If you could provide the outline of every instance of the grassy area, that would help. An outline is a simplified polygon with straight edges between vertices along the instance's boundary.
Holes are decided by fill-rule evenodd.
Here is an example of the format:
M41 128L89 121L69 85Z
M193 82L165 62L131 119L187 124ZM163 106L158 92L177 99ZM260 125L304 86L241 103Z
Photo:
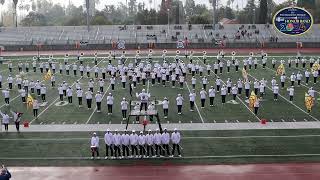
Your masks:
M183 158L179 159L170 159L169 163L166 158L162 159L114 160L99 160L93 161L91 160L81 159L90 157L89 142L89 133L80 132L66 133L27 133L23 134L11 133L0 135L0 147L2 151L0 155L1 162L11 166L64 165L82 165L80 166L93 165L142 164L174 164L199 163L203 164L228 163L256 163L279 162L314 162L320 160L320 154L318 154L320 147L316 144L320 139L320 130L316 129L310 129L306 130L303 129L299 130L258 130L236 131L186 131L182 133ZM101 138L100 149L100 153L104 156L105 150L103 143ZM98 136L102 137L104 133L99 131Z
M320 86L311 84L306 85L303 78L302 86L295 88L295 98L292 104L288 102L289 97L286 88L290 85L287 81L286 87L279 92L283 97L279 97L279 101L273 102L273 94L271 90L267 88L265 97L259 112L258 118L253 115L248 108L244 94L237 99L237 104L228 103L224 105L221 104L221 97L218 92L213 107L209 107L207 102L206 108L200 110L200 99L198 94L196 103L199 109L193 112L189 112L189 90L185 83L184 89L174 88L171 87L171 82L166 82L166 87L156 84L152 87L151 82L145 86L139 85L133 92L139 92L144 88L148 90L152 96L161 100L165 97L168 97L170 102L168 122L172 123L183 122L187 123L191 121L194 123L209 122L229 122L233 123L240 122L257 122L259 118L265 118L276 122L281 121L313 121L316 119L305 113L304 98L304 94L311 85L318 91L320 91ZM1 109L5 111L12 109L24 112L23 119L31 121L37 124L49 124L53 123L57 124L90 123L120 123L122 118L121 115L120 102L123 97L131 99L128 88L124 89L121 88L120 79L117 79L116 89L113 93L115 99L114 112L110 117L106 115L107 108L104 100L102 104L102 113L93 113L93 110L88 110L85 108L78 108L77 104L77 100L74 95L73 104L69 104L65 106L56 106L55 103L58 102L58 93L56 88L48 88L47 98L48 104L40 109L41 115L37 120L34 119L31 111L26 108L25 104L22 104L16 87L11 93L11 99L15 98L9 107L1 106ZM255 78L260 79L265 78L268 82L268 86L271 87L271 78L276 75L271 65L270 57L266 69L262 69L260 64L257 69L248 70L249 75L251 82ZM233 67L231 67L231 73L226 73L225 67L223 74L217 74L224 82L230 77L234 84L242 75L241 71L235 72ZM56 74L57 85L64 81L71 85L81 77L74 77L71 70L71 76ZM179 116L176 114L177 110L175 103L175 99L178 93L182 94L185 100L183 108L183 115ZM43 80L44 74L40 74L39 69L37 73L29 72L26 77L35 80ZM286 64L286 71L289 75L293 72L304 72L301 66L298 68L293 67L288 68ZM0 67L0 72L5 80L9 73L5 64ZM319 106L317 102L311 115L317 119L320 119L320 111L317 110ZM80 81L84 90L87 90L87 83L89 78L83 77ZM209 82L208 86L213 85L215 88L215 74L208 77ZM196 92L201 91L201 77L197 75L197 83ZM107 61L104 59L100 59L99 67L107 66ZM85 59L85 65L88 64L92 67L94 65L92 59ZM187 75L187 84L191 89L191 75ZM163 115L161 106L157 106L161 118ZM204 65L200 59L195 58L194 60L201 65ZM212 64L216 59L212 57L207 60ZM108 76L105 85L105 90L109 85L109 78ZM51 87L49 81L44 81L47 87ZM14 69L13 75L18 73L17 67ZM227 101L231 100L233 96L227 96ZM132 56L126 63L133 62ZM3 96L0 96L0 102L4 102ZM278 65L282 57L277 57ZM162 60L155 58L154 61L162 62ZM13 61L15 67L19 61ZM73 58L70 63L77 62ZM242 62L243 56L238 58ZM58 59L61 63L64 59ZM276 78L279 84L279 77ZM94 91L98 91L98 86ZM109 88L107 92L112 92ZM172 57L169 61L173 61ZM254 88L252 83L251 88Z

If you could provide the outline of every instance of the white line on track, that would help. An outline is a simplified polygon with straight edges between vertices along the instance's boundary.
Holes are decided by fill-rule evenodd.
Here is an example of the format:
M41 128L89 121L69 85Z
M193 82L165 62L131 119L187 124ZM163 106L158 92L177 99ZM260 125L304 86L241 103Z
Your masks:
M147 159L199 159L218 158L249 158L268 157L307 157L320 156L320 154L272 154L255 154L251 155L249 154L247 155L230 155L210 156L192 156L172 157L160 157L162 158L155 157L151 157ZM84 157L86 156L80 157L72 157L68 156L70 157L0 157L0 159L5 160L91 160L91 157ZM113 160L117 161L120 159L108 159L108 161L113 161ZM99 160L103 160L105 159L101 159ZM127 159L122 159L125 160Z
M237 98L248 110L249 111L250 111L252 115L254 115L255 118L259 121L261 121L259 117L256 115L255 114L243 101L237 94ZM199 59L197 60L201 62L205 65L198 56L197 58ZM227 84L223 81L221 82L225 85ZM217 78L219 76L215 74L214 74ZM212 71L211 67L210 70Z
M96 111L97 110L97 106L96 106L91 114L86 122L87 125ZM108 92L109 88L110 90L111 85L110 83L106 90L104 94L103 93L102 101L103 99Z
M203 124L204 122L204 121L199 109L196 102L194 102L195 107L197 111L202 122ZM189 92L190 94L191 92L191 91L188 85L187 81L185 81L186 86Z
M279 93L278 95L286 101L289 103L287 104L290 104L294 106L298 109L306 114L313 119L317 121L319 121L319 120L304 110L300 108L300 107L293 103L292 103L286 98ZM258 79L256 78L248 73L248 76L252 77L254 79ZM272 93L272 90L269 86L265 86L271 91Z

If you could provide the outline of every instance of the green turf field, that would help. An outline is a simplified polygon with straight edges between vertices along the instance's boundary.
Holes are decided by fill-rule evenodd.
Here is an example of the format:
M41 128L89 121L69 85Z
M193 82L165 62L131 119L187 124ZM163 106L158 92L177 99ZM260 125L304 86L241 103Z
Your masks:
M50 166L61 165L59 166L76 165L86 166L97 165L105 165L128 164L134 165L141 164L177 164L195 163L199 164L226 163L251 163L284 162L316 162L320 160L319 147L318 142L320 139L320 130L316 129L302 130L262 130L232 131L186 131L182 132L182 140L181 145L183 148L183 158L172 158L169 162L167 158L147 159L142 160L136 159L108 160L89 160L90 153L89 146L89 142L90 134L85 132L60 133L16 133L0 134L0 147L2 150L0 156L1 163L12 166L35 166L39 165ZM100 152L103 156L105 152L104 144L101 139L100 146ZM98 136L102 137L105 132L98 132Z
M170 159L169 163L230 163L283 162L311 162L320 160L319 148L317 144L320 139L320 130L316 129L302 130L262 130L216 131L182 131L183 158ZM260 109L257 117L249 110L244 94L238 98L236 104L228 103L222 106L220 94L217 93L214 107L209 107L208 101L204 109L200 109L200 100L198 92L201 88L201 77L197 75L197 109L193 112L189 111L188 97L191 86L191 75L188 74L184 89L172 88L171 82L167 82L166 87L157 84L151 87L151 81L144 87L140 84L134 92L139 92L144 88L154 97L161 99L168 97L170 102L169 115L168 119L163 119L162 106L157 106L162 123L221 123L258 122L262 117L274 122L315 121L320 120L319 101L317 100L312 112L308 114L304 105L304 94L311 86L319 92L320 85L311 83L307 85L303 81L300 87L295 86L295 98L292 104L288 101L289 97L285 89L280 91L279 101L273 102L273 92L266 87L266 95ZM102 160L98 161L86 160L89 156L89 140L91 132L61 132L57 133L0 133L0 162L9 165L94 165L117 164L168 164L167 159L160 159L108 161ZM47 98L48 104L40 109L40 115L38 119L34 119L32 111L23 105L16 86L11 93L11 101L10 106L4 106L4 98L0 94L0 107L1 111L16 110L24 113L23 119L36 124L120 124L122 120L120 106L120 102L123 97L130 99L129 89L122 89L118 79L114 94L115 99L114 112L112 116L107 116L107 110L105 98L102 104L102 113L95 113L94 109L80 108L74 94L73 104L68 104L64 106L55 106L59 102L57 89L50 86L50 81L43 81L48 88ZM269 53L267 68L263 70L260 64L257 69L248 70L250 80L264 78L268 81L267 86L271 87L271 79L275 74L276 69L272 69L271 62L272 57ZM87 88L88 77L74 77L72 70L70 76L56 74L56 84L66 81L69 85L73 85L77 79L81 81L83 89ZM234 82L243 76L240 70L236 73L233 66L230 73L226 73L226 66L223 73L218 75L224 82L229 77ZM177 115L175 99L178 93L183 94L185 101L182 115ZM14 67L13 77L18 74L17 63L21 61L31 60L31 57L5 57L5 61L12 60ZM9 74L7 64L0 64L0 73L3 77L3 86L7 88L6 79ZM25 77L30 79L42 81L44 76L37 69L37 73L29 72ZM286 64L286 73L299 72L304 72L301 65L297 68L293 65L290 69ZM208 86L215 85L216 76L211 72ZM290 55L286 54L281 55L277 54L278 65L281 59L287 60ZM99 58L99 67L107 66L107 59ZM87 57L83 63L94 66L93 58ZM212 64L216 59L214 55L208 58L207 62ZM203 65L199 54L199 59L195 57L194 61ZM134 61L133 56L128 56L127 63ZM64 57L55 57L57 62L62 62ZM105 84L105 90L109 87L109 76ZM101 155L105 152L101 138ZM154 62L162 62L161 58L154 58ZM70 58L69 63L77 62L75 58ZM104 132L98 132L99 137L103 136ZM227 101L232 99L231 95L227 97ZM238 57L241 63L244 57ZM168 61L174 61L172 56ZM285 87L289 86L288 80ZM281 81L277 76L277 82Z
M198 93L202 87L201 82L201 77L196 74L197 82L196 90L197 94L196 109L193 113L189 111L188 97L191 86L191 75L188 73L186 83L183 89L175 88L171 88L171 82L167 82L166 87L157 84L151 87L151 79L145 87L139 85L133 92L140 92L144 87L154 97L160 100L167 96L170 102L169 115L168 119L164 120L161 106L156 107L159 109L160 118L167 123L188 123L192 121L192 123L220 123L257 122L263 118L276 122L311 121L318 121L320 118L319 104L317 100L312 112L308 115L304 103L304 94L312 85L319 93L320 89L319 83L306 85L303 80L301 87L295 86L295 98L292 104L288 101L289 97L286 88L280 90L281 96L277 102L273 102L273 94L271 90L271 79L275 74L276 69L272 69L271 63L272 55L269 54L267 68L263 70L260 64L257 69L248 70L250 80L265 78L268 81L266 91L266 95L262 103L257 117L249 110L244 93L237 99L236 104L227 103L226 105L221 105L221 95L217 93L214 107L209 107L208 100L205 109L200 109L200 99ZM0 103L1 110L6 111L10 109L21 111L25 113L23 119L31 122L35 124L94 124L98 123L103 124L120 124L122 119L121 115L120 102L123 97L136 101L136 97L130 98L128 89L122 89L119 78L118 79L115 90L113 93L115 100L113 116L106 116L106 104L104 99L102 106L102 113L98 113L94 112L94 108L90 110L86 108L79 108L74 94L73 104L68 104L64 106L55 106L59 102L57 89L50 86L50 81L44 81L48 89L47 98L48 104L40 109L40 115L38 119L34 119L31 110L27 109L25 104L22 104L16 86L11 93L11 102L10 106L4 106L4 98L0 95ZM81 81L83 90L87 90L88 77L79 78L79 71L77 77L73 76L73 73L71 69L70 76L56 74L56 84L66 81L69 85L73 85L77 79ZM223 74L217 74L224 82L230 77L234 84L242 75L241 71L235 72L234 67L231 67L231 72L227 74L225 66ZM178 93L183 94L185 101L182 115L177 115L177 111L175 99ZM21 61L31 60L31 57L20 57L16 58L6 57L6 61L12 59L14 69L13 76L18 74L17 63ZM30 72L26 75L30 79L43 81L43 75L37 69L37 73ZM9 75L7 65L2 64L0 70L4 80L4 87L6 87L6 77ZM294 65L290 68L286 66L286 73L290 75L293 72L304 72L301 65L297 69ZM215 85L216 76L212 73L208 78L209 82L208 86ZM100 58L98 67L107 66L107 60L103 58ZM86 58L84 64L90 64L91 68L94 65L93 58ZM287 60L290 55L277 55L278 64L281 59ZM201 56L194 57L194 61L202 65ZM213 56L208 58L207 62L212 64L217 59ZM109 78L108 76L104 87L110 92L109 85ZM134 61L133 56L128 55L127 63ZM162 62L161 58L153 58L153 62ZM56 57L56 61L63 62L63 57ZM70 58L69 63L77 62L75 58ZM231 100L233 96L227 96L227 101ZM238 57L241 64L244 57ZM278 83L280 83L280 77L276 77ZM174 61L173 56L167 61ZM285 87L288 87L290 82L288 80ZM118 62L113 61L114 65ZM240 63L240 69L243 67ZM99 91L98 88L93 91ZM251 87L253 90L253 83Z

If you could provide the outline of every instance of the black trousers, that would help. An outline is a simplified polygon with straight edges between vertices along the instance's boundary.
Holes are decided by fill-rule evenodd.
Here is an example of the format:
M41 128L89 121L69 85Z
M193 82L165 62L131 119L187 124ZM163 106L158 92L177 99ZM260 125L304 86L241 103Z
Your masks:
M158 155L162 155L163 154L162 151L161 145L159 145L155 144L155 154Z
M226 100L226 95L221 95L222 99L222 103L224 104Z
M153 156L154 154L154 150L152 145L147 145L147 156L151 156L149 155Z
M41 98L44 103L46 100L46 94L41 94Z
M110 104L107 105L108 111L108 113L112 113L112 105Z
M176 148L179 156L180 154L181 156L180 148L181 147L177 144L173 144L172 155L176 154L175 153Z
M81 105L82 105L82 97L78 97L78 104Z
M178 111L178 113L181 113L182 111L182 105L177 105Z
M20 125L20 121L16 122L18 121L15 121L16 130L19 131Z
M204 107L205 105L205 100L207 99L201 99L201 107Z
M131 155L134 156L134 155L138 155L138 150L137 145L131 145L131 151L132 149Z
M249 93L250 89L245 89L246 97L248 98L249 97Z
M259 107L254 107L254 112L256 116L258 113L258 111Z
M163 144L162 146L164 150L163 155L165 155L165 152L167 156L170 156L169 144Z
M111 84L111 89L113 92L115 85L115 84Z
M129 152L129 147L125 145L122 145L122 152L123 154L121 155L125 156L129 156L130 155Z
M12 89L12 83L7 84L9 85L9 89Z
M97 107L97 111L101 111L101 102L96 102Z
M144 106L144 110L147 111L147 103L145 102L141 102L140 108L140 112L143 108Z
M104 87L102 85L100 88L100 92L104 92Z
M38 109L33 109L33 113L34 117L37 117L38 115Z
M8 125L10 124L4 123L5 131L8 131Z
M290 96L289 99L291 101L293 101L293 96Z
M163 109L164 116L168 116L168 109Z
M110 151L110 155L113 156L113 150L112 145L107 145L106 143L106 156L109 156L109 149Z
M139 145L139 153L142 157L143 156L146 154L146 150L144 146L145 145Z
M193 110L194 110L194 101L190 101L190 109Z
M93 157L95 156L95 152L98 158L99 156L99 148L97 147L95 148L91 148L92 157Z
M309 77L306 77L306 83L307 85L309 81Z
M63 101L63 94L59 94L60 100L61 101Z
M125 118L127 117L127 110L122 110L122 117Z
M7 104L11 103L10 102L9 98L5 98L5 103Z
M213 106L214 101L214 97L209 97L210 101L210 106Z
M87 99L87 106L90 110L91 109L92 101L92 99Z
M118 146L114 145L114 156L116 157L121 156L121 152L119 144Z

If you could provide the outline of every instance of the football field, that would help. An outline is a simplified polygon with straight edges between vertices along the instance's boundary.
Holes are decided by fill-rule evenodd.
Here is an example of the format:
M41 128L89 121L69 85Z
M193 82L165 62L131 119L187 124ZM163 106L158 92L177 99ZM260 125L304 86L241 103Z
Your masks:
M156 83L152 84L149 77L145 86L139 83L133 91L133 98L129 93L128 82L124 90L119 77L116 78L115 91L111 90L108 74L105 81L101 113L96 112L95 100L92 109L87 109L85 102L82 108L78 108L78 102L74 92L72 104L68 103L66 96L63 103L60 102L57 88L64 80L75 90L75 82L80 80L83 91L87 91L89 79L94 78L95 86L94 93L99 90L93 71L90 78L85 75L81 78L78 71L75 77L71 68L69 76L64 72L60 75L57 64L56 81L56 87L52 88L50 80L44 81L44 73L40 73L39 68L34 73L31 65L32 57L5 57L3 62L0 66L0 73L3 77L3 89L8 86L6 79L10 73L14 77L18 75L33 81L40 80L47 88L47 102L41 105L38 119L33 117L32 110L22 103L18 90L16 85L10 92L10 106L5 106L3 94L0 98L0 107L1 111L15 110L24 113L22 121L30 121L30 128L35 125L53 125L89 125L93 128L85 132L52 132L0 133L1 162L10 165L95 165L110 164L137 164L141 163L166 164L166 158L161 159L131 160L93 161L89 160L89 141L92 131L97 131L100 138L105 134L102 130L95 129L93 125L118 125L120 131L124 130L126 121L122 121L120 102L123 97L131 101L136 101L135 93L139 93L144 89L151 94L151 100L156 100L156 107L159 113L161 124L165 126L171 124L179 128L179 124L189 124L193 126L192 131L185 130L181 132L182 136L183 158L172 158L169 163L245 163L268 162L306 162L318 161L320 156L319 152L320 148L317 144L319 140L320 131L316 129L284 130L279 129L257 130L197 130L197 125L206 124L223 124L234 125L248 123L260 125L260 120L266 118L268 122L281 123L293 123L297 122L316 123L320 120L319 101L320 84L313 84L312 74L308 85L303 76L301 86L295 85L295 93L293 103L289 101L287 89L291 84L288 78L285 84L285 88L280 90L279 101L274 101L270 82L273 76L280 85L280 77L275 75L281 59L287 61L288 57L294 58L296 54L268 54L267 68L263 69L260 56L257 56L259 62L257 69L253 68L247 70L249 80L253 82L256 78L260 81L263 77L267 81L266 94L263 99L257 117L251 110L243 90L242 94L237 97L236 101L232 101L232 95L227 95L227 103L222 105L220 93L217 92L213 107L210 107L207 99L205 108L201 108L199 91L202 87L202 77L196 73L197 83L195 90L197 94L195 111L189 111L189 94L192 89L191 80L192 76L189 72L181 90L177 81L175 89L173 88L170 81L164 85ZM215 75L213 70L209 76L205 70L203 75L208 77L208 86L215 86L215 78L220 77L224 84L229 77L232 81L232 85L236 83L238 79L243 79L241 70L243 65L242 60L248 56L236 56L240 62L239 71L235 72L235 67L231 66L230 74L226 69L226 60L232 57L227 56L221 61L225 62L223 72ZM306 93L311 86L316 90L315 104L311 113L307 112L304 101ZM285 69L287 77L299 71L303 74L305 70L300 63L298 67L293 63L290 69L285 62ZM113 115L107 115L106 96L111 92L114 97ZM177 114L176 100L177 94L182 94L185 100L183 106L182 115ZM163 116L162 105L159 104L166 96L169 101L169 115L166 120ZM19 73L17 66L19 62L30 61L30 72ZM98 59L98 67L108 66L108 59L100 55ZM194 63L205 66L202 60L202 53L198 52L193 59ZM84 65L94 66L94 57L84 57ZM213 64L217 60L215 54L208 54L207 63ZM159 54L153 56L152 63L162 64L163 61ZM134 55L127 55L126 64L134 63ZM13 72L9 73L7 65L8 61L13 61ZM64 56L57 56L53 59L58 64L63 62ZM69 63L80 64L75 57L69 57ZM175 55L167 56L167 62L174 62ZM277 61L276 68L272 68L271 60L274 57ZM101 140L101 155L105 152L102 138ZM186 64L190 61L181 56L181 60ZM131 117L129 124L136 124L135 119ZM117 65L118 60L112 60L113 65ZM37 95L31 94L34 98L41 99ZM306 55L307 59L317 55ZM47 61L47 57L43 57L41 61ZM14 132L14 126L9 129ZM144 63L146 58L141 58ZM306 66L309 70L309 62ZM250 88L253 90L253 83ZM22 127L22 132L26 129Z
M272 69L271 58L277 59L277 68L281 59L286 61L290 55L278 55L275 57L269 54L267 67L263 70L260 60L257 69L248 70L248 78L252 82L256 79L260 80L263 78L267 81L266 94L261 103L261 107L257 116L254 115L249 106L243 90L241 96L237 96L236 101L232 101L232 95L227 95L227 102L224 106L221 102L221 97L218 91L214 103L214 107L209 107L208 98L204 109L200 108L200 97L199 93L202 87L202 77L198 74L196 75L197 83L195 90L197 94L195 111L189 112L189 94L192 90L191 83L191 74L188 74L182 90L177 82L176 88L172 88L171 81L167 82L165 86L157 83L152 86L150 77L147 81L146 85L138 84L137 88L133 90L133 97L130 97L128 83L124 90L119 77L117 77L115 89L113 92L110 87L109 76L106 77L104 88L104 99L102 103L102 113L95 112L95 101L92 109L88 110L85 105L82 109L78 107L78 101L74 95L72 104L67 104L67 98L65 97L64 103L60 103L57 87L64 81L75 90L74 84L78 80L81 82L84 93L87 89L89 77L79 77L79 71L75 77L71 69L70 75L56 73L56 88L51 88L50 81L43 80L45 73L41 74L38 68L36 74L31 70L23 75L29 79L42 81L48 88L47 95L47 103L41 107L38 119L34 119L31 108L28 110L26 104L20 103L22 102L16 87L10 92L11 99L10 106L5 106L3 96L0 96L1 110L8 111L9 109L24 112L23 119L35 124L119 124L123 123L121 113L120 103L123 97L132 101L136 101L135 93L139 93L143 88L151 94L151 99L156 101L157 107L162 123L225 123L258 122L261 118L273 122L317 121L319 121L320 117L318 93L320 90L319 82L313 85L312 76L308 85L304 83L305 79L303 77L301 86L295 86L295 93L293 103L290 103L287 89L290 85L290 81L288 78L284 88L280 90L280 96L278 101L273 101L273 94L271 88L271 82L272 77L276 77L278 84L280 84L280 77L275 75L276 69ZM203 76L207 76L209 82L207 86L215 86L215 78L220 77L225 83L228 77L232 80L232 84L235 84L239 78L243 79L241 70L243 65L240 64L238 72L235 72L235 68L231 66L230 74L226 72L226 67L224 67L223 73L215 75L212 71L210 77L205 70ZM305 94L311 86L317 91L316 94L315 106L310 114L306 112L304 101ZM114 113L111 115L107 115L106 100L107 93L112 93L114 97ZM163 119L162 105L159 104L164 97L169 98L169 115L167 119ZM304 70L301 63L297 69L294 64L289 68L285 63L285 68L287 77L299 71L304 75ZM185 100L181 116L177 114L176 100L177 94L182 94ZM2 63L0 71L4 79L3 86L6 87L7 85L5 80L9 73L6 65ZM28 60L25 56L21 58L12 60L14 66L12 76L18 75L17 62ZM102 67L107 65L107 59L103 58L99 58L97 66ZM89 57L84 60L84 65L88 64L92 67L94 66L93 57ZM197 64L204 66L201 55L193 58ZM216 58L212 56L208 58L207 63L213 64ZM128 56L126 63L134 63L134 57ZM153 63L162 63L162 58L153 58ZM64 57L56 57L56 62L62 62ZM74 58L69 60L69 63L80 63ZM174 56L167 58L169 62L174 60ZM96 82L94 93L99 90ZM238 57L239 61L242 62L243 57ZM117 59L112 63L117 64ZM250 89L253 90L253 82ZM93 72L90 77L94 77ZM38 98L35 94L33 98ZM130 122L134 123L132 118ZM95 82L98 80L94 78Z

